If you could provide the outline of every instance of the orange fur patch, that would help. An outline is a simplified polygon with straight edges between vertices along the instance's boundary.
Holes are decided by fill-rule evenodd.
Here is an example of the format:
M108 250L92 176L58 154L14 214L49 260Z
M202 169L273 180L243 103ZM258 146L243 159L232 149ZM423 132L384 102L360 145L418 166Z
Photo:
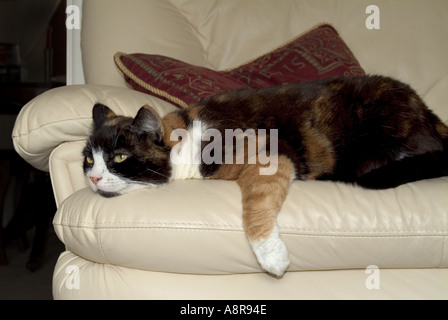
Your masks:
M443 123L442 122L438 122L436 125L436 129L439 134L445 139L448 139L448 126L447 126Z
M242 193L243 211L243 220L245 231L249 241L256 241L266 239L271 234L276 223L276 218L287 195L291 181L294 176L294 166L290 159L285 156L279 156L278 163L278 171L273 175L259 175L259 168L264 166L257 164L246 164L242 170L238 180Z
M303 136L303 143L305 147L305 155L310 172L309 171L308 178L311 179L315 179L323 174L327 173L331 173L335 167L336 161L331 140L327 137L320 131L317 129L312 127L306 126L302 132Z
M244 166L244 164L227 164L223 163L225 164L221 164L216 173L211 176L210 179L229 180L237 180Z
M198 115L198 113L206 106L202 105L191 105L187 110L189 118L195 120L193 119L197 119Z
M186 125L183 119L176 113L168 113L162 120L163 134L164 138L164 142L167 146L172 147L178 143L178 141L171 141L170 138L172 131L179 128L186 129Z

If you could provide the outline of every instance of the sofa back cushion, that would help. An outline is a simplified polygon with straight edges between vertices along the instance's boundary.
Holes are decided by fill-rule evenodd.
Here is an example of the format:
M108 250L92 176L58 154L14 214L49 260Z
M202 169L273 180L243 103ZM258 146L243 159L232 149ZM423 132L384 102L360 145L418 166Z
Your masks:
M366 73L392 76L410 84L420 93L431 108L444 120L448 120L448 109L445 104L448 99L448 60L445 56L448 51L446 15L448 17L448 2L444 0L385 0L377 4L377 20L379 29L368 29L365 23L376 17L366 8L373 3L356 0L286 0L279 1L265 0L215 0L133 0L131 5L129 1L121 0L84 1L83 6L81 45L86 83L126 86L122 76L114 65L113 56L117 51L129 53L141 52L166 56L192 64L218 70L234 68L280 46L318 23L327 22L334 26L363 67Z

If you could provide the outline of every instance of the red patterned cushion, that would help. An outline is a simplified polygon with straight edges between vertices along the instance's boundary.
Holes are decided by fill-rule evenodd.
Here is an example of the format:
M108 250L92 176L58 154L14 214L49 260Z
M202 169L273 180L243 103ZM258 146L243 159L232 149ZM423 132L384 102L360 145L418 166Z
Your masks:
M202 67L196 66L165 56L138 53L132 54L117 53L114 58L116 64L123 73L126 81L136 90L156 96L181 107L185 107L206 97L220 92L242 87L263 88L286 83L306 81L335 76L364 75L364 71L350 50L332 26L325 24L319 26L296 38L284 45L258 58L231 70L217 71Z

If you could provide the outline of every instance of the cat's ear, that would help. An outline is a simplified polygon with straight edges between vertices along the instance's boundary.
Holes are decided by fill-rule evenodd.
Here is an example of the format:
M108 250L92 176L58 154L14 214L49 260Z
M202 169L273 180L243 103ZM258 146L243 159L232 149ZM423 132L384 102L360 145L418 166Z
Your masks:
M155 110L151 106L146 105L141 107L136 116L133 122L133 128L136 132L141 133L148 133L153 135L157 141L161 141L163 137L163 129L162 120Z
M117 116L111 109L104 105L99 103L96 103L93 108L92 113L94 124L95 129L97 129L103 125L105 121Z

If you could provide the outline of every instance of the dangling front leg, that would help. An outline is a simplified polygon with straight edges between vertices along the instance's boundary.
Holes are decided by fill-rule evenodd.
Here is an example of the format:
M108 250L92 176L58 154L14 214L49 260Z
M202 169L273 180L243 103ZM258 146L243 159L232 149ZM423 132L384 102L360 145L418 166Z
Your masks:
M264 270L278 277L282 276L289 265L288 251L284 243L280 237L276 221L278 213L287 195L291 181L294 177L294 167L291 161L285 156L279 156L277 172L272 175L260 175L259 170L262 166L258 164L246 164L238 177L238 182L242 191L243 213L243 220L245 232L254 253L259 263Z

